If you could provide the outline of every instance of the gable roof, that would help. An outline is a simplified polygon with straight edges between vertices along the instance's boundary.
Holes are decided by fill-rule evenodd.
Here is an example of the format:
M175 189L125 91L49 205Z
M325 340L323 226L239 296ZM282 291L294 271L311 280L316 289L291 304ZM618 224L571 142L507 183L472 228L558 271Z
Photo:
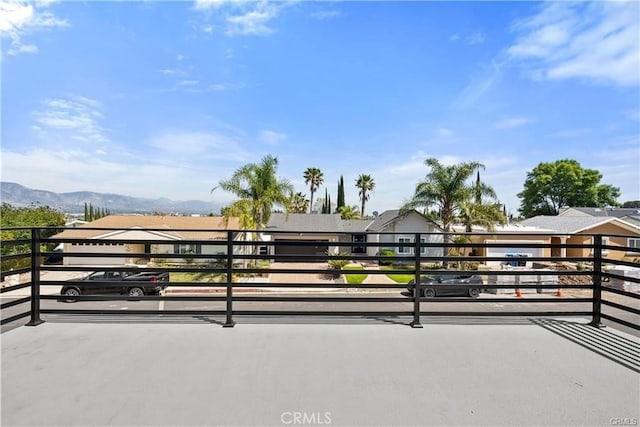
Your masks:
M323 232L342 233L347 232L351 233L356 232L364 232L367 225L372 221L368 220L342 220L340 214L307 214L291 213L287 214L283 213L272 213L269 221L264 231L314 232Z
M113 234L114 230L95 230L87 229L92 227L103 228L112 228L116 230L145 229L161 229L160 233L179 239L226 239L226 233L222 230L240 230L239 218L232 217L227 220L222 216L210 217L163 216L121 215L110 215L88 223L66 230L52 237L55 238L100 238L104 236ZM189 230L209 230L201 232Z
M387 210L381 214L376 217L372 223L368 227L367 231L381 231L388 225L394 222L398 221L407 216L414 213L418 215L422 218L427 222L433 225L439 229L442 229L439 225L430 219L415 210L411 210L400 215L400 210Z
M564 234L569 235L585 231L607 223L612 223L634 232L640 233L640 228L614 217L610 217L572 216L547 216L541 215L535 217L529 218L518 223L520 225L535 227L551 230L559 234Z
M567 207L569 208L564 208L559 212L558 216L581 216L586 215L594 217L613 217L620 218L631 215L636 215L640 214L640 208L617 208L577 207Z

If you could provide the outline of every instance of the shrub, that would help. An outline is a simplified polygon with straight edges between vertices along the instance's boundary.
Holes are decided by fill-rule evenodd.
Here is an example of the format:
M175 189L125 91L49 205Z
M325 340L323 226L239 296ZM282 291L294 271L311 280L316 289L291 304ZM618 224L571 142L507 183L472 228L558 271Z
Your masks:
M381 249L378 253L379 256L388 257L393 257L396 255L394 250L390 249ZM392 260L386 261L388 260L379 260L379 265L390 265L394 262Z

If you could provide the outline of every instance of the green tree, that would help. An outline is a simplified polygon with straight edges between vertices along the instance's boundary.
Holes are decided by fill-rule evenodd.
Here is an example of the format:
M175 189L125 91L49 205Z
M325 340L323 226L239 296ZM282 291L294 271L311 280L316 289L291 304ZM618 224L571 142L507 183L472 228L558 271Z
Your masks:
M89 221L89 212L87 203L85 201L84 206L84 221Z
M341 215L341 219L346 220L354 219L358 219L360 218L360 214L358 210L358 207L354 205L353 206L345 205L338 209L338 213Z
M323 184L324 180L322 171L318 168L312 167L308 167L305 171L303 176L306 184L310 184L310 213L312 208L315 191Z
M289 196L286 204L287 212L290 213L307 213L308 209L310 203L303 193L300 192L296 193L291 192Z
M617 199L620 195L619 189L610 185L600 184L602 177L601 173L596 170L583 168L577 160L566 159L553 162L541 162L531 171L527 173L523 191L517 195L521 200L520 212L526 218L538 215L557 215L561 207L596 207L617 206Z
M220 181L219 185L224 190L234 194L240 199L227 207L227 218L229 212L243 212L251 217L256 229L263 229L270 217L274 205L286 206L287 196L294 189L288 180L277 177L278 158L270 155L263 157L259 164L248 164L236 170L230 179Z
M495 193L490 187L483 185L471 184L467 182L477 170L484 168L484 165L476 161L466 162L448 166L442 165L436 158L428 158L424 163L430 169L424 180L417 184L413 197L402 207L401 212L422 207L427 211L435 206L439 214L439 220L445 232L450 232L453 224L461 215L461 209L465 204L472 203L477 196L477 191L481 191L480 197L484 195L494 197Z
M369 199L370 194L375 188L375 183L373 179L370 175L366 174L360 174L356 180L355 186L359 189L359 195L361 202L361 217L364 217L365 208L365 204Z
M336 211L339 212L341 208L345 206L344 180L342 174L341 176L338 185L337 202L336 207Z
M495 230L495 224L506 225L506 215L503 211L502 205L498 203L482 203L482 199L480 203L468 201L461 202L458 206L458 213L455 220L465 226L465 232L472 232L472 226L480 226L485 228L490 231Z
M622 207L625 208L640 208L640 200L636 200L638 201L627 201L622 204Z
M6 255L17 254L29 252L30 248L29 245L6 245L1 243L5 241L21 239L31 239L31 231L28 229L7 229L13 227L57 227L64 226L65 222L65 217L63 213L51 208L47 206L29 207L14 207L8 203L3 203L0 208L0 228L1 226L0 238L1 254ZM8 260L2 260L1 265L2 271L28 266L31 261L28 259ZM60 230L56 228L41 230L40 236L46 238L58 233ZM46 251L52 250L56 246L55 242L42 246L41 250Z

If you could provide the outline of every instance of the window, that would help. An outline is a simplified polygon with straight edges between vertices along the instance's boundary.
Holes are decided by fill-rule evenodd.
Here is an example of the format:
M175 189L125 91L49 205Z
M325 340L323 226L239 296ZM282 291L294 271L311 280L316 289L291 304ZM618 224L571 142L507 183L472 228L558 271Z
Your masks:
M200 245L188 244L175 244L174 247L174 253L179 254L197 254L201 253L201 247Z
M640 249L640 238L628 238L627 245L627 247L631 248Z
M427 252L427 248L422 246L420 248L420 253L421 255L425 255ZM426 243L426 238L422 237L420 239L420 243L422 244Z
M413 252L413 248L409 247L398 247L397 253L400 254L410 254ZM398 239L398 243L412 243L412 237L400 236Z

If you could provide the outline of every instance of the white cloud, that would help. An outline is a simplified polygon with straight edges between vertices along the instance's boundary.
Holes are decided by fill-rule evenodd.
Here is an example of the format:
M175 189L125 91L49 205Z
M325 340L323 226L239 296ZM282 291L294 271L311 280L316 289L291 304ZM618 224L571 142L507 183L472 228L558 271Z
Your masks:
M453 135L455 133L452 131L453 130L443 127L437 129L437 134L442 137L448 137Z
M102 143L110 141L107 135L108 130L101 126L99 123L103 117L101 111L101 104L97 101L81 96L74 96L67 99L59 98L43 100L41 109L32 113L32 116L36 123L35 126L40 133L47 134L52 132L61 133L72 139L84 142L93 143Z
M197 80L180 80L182 81L178 82L178 86L194 86L199 84L199 81Z
M341 16L341 12L336 10L328 10L324 11L320 11L316 12L310 14L311 17L318 20L323 20L336 18L340 16Z
M277 145L283 142L287 138L286 134L269 130L263 130L259 132L258 139L261 142L268 145Z
M563 79L578 78L601 84L610 84L622 86L636 86L640 84L640 23L638 2L550 2L543 4L535 15L514 23L513 31L517 33L517 41L507 49L507 55L511 58L522 62L526 67L531 68L531 75L543 79Z
M502 69L503 65L492 59L491 67L483 70L476 76L472 79L471 83L466 86L458 97L455 102L455 106L459 108L468 108L474 105L487 92L500 81L502 74Z
M226 35L230 36L249 35L267 35L273 33L274 29L270 25L271 21L277 17L282 9L290 5L292 3L287 1L277 2L265 0L255 1L229 0L196 0L194 9L202 13L205 19L205 24L200 26L200 30L210 34L217 28L217 25L211 25L210 20L222 18L221 25Z
M456 41L460 39L460 38L459 34L455 33L451 35L449 39L451 41Z
M485 41L485 37L482 33L478 32L475 32L466 37L465 41L470 45L474 45L481 44Z
M494 124L494 129L511 129L523 126L531 122L532 120L528 118L522 117L507 117Z
M176 60L180 62L181 61L185 59L185 56L182 54L177 54L176 59Z
M241 142L239 137L235 135L219 132L187 131L178 130L176 131L167 131L153 137L147 142L148 146L160 151L160 155L176 160L182 160L193 159L199 162L208 159L227 159L231 161L244 161L248 158L248 154L241 146Z
M36 45L23 42L23 39L34 32L70 26L68 21L57 17L46 9L49 5L49 2L43 2L27 3L16 1L10 1L0 0L0 32L3 37L7 37L11 40L10 47L6 52L10 55L17 55L23 53L38 53L38 48Z

